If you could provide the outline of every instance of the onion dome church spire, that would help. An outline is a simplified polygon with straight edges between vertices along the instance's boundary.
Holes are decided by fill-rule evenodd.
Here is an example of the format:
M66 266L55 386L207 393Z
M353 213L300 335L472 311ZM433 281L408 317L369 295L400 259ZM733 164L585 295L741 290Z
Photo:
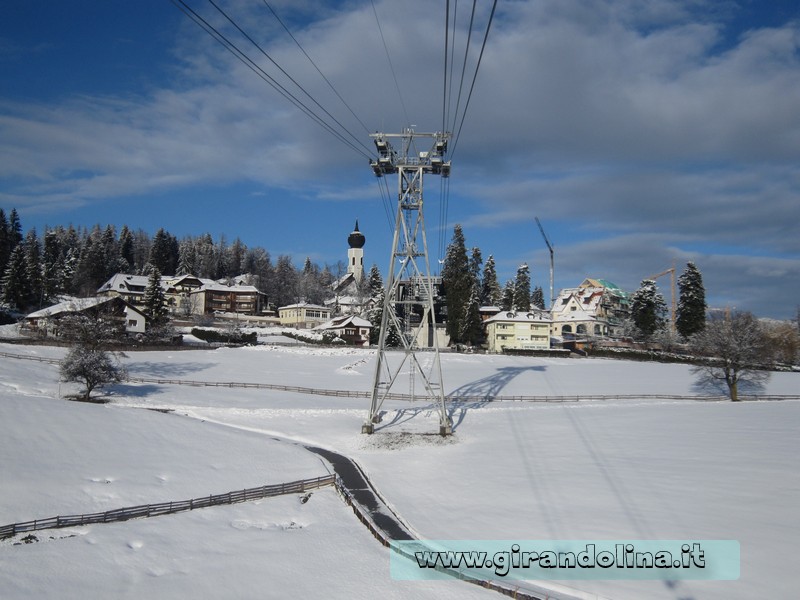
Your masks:
M357 281L360 281L363 274L363 247L366 240L364 235L359 231L358 220L356 220L354 231L348 237L348 243L349 247L348 254L348 273L352 273Z

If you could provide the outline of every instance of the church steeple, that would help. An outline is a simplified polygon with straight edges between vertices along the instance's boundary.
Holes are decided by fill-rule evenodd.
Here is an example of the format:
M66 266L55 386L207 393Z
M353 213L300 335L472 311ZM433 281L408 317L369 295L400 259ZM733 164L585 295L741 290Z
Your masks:
M349 247L348 254L348 273L352 273L357 281L360 281L363 274L363 247L365 244L366 238L359 230L358 220L356 220L354 231L348 237L348 243Z
M358 219L355 223L355 228L353 232L349 235L348 239L348 243L350 248L363 248L365 241L365 237L359 230Z

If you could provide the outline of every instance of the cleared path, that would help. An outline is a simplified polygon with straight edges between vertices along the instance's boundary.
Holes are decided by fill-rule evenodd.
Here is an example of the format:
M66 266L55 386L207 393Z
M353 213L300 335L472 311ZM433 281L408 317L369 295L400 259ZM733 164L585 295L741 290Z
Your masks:
M411 540L415 539L379 496L360 469L352 460L347 457L332 451L312 446L304 446L307 450L322 457L331 464L339 479L341 484L347 491L355 502L363 508L378 529L382 532L385 539L392 540Z

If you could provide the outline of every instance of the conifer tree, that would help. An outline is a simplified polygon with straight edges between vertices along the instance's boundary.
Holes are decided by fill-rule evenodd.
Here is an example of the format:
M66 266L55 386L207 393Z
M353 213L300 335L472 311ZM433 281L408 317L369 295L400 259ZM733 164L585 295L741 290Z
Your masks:
M46 230L43 241L42 266L44 299L47 301L52 301L65 291L64 285L65 281L65 266L66 254L62 242L64 231L62 226L58 228Z
M679 334L687 339L705 328L707 307L705 299L705 292L701 274L693 262L688 262L686 268L678 279L679 299L676 313L676 328Z
M533 291L531 297L531 306L543 310L545 309L545 303L544 294L541 286L536 286Z
M530 311L531 295L531 284L528 264L524 263L518 268L514 282L513 305L513 310L526 312Z
M29 292L27 282L26 271L27 267L25 254L23 246L18 246L12 251L3 279L3 301L11 307L21 311L25 309Z
M23 236L21 224L17 210L13 208L9 216L9 224L8 228L9 236L10 251L13 251L17 246L23 242Z
M179 244L179 257L176 271L176 275L196 274L195 263L196 253L193 241L189 238L184 238Z
M278 307L292 304L297 302L298 274L288 255L279 256L275 270L274 289L275 302Z
M502 291L498 282L497 278L495 262L493 255L490 255L487 259L484 267L482 280L481 303L484 306L499 306L502 299Z
M166 324L168 317L168 309L165 294L161 284L161 274L157 268L153 266L150 271L148 278L148 282L143 299L144 311L148 318L150 327L154 329L158 329Z
M478 286L474 286L472 290L461 327L460 340L471 345L478 345L482 336L482 324L480 316L480 300L478 290Z
M461 337L462 327L473 286L471 281L469 264L463 232L461 226L457 224L454 228L453 238L448 246L442 270L442 283L446 297L447 315L446 331L452 343L458 343L462 341Z
M102 232L97 225L90 234L85 234L75 275L74 288L81 296L92 296L96 291L106 280L106 259L102 239Z
M224 261L225 265L225 276L229 277L233 277L244 274L243 265L247 249L246 245L237 237L232 244L228 247Z
M469 262L469 271L473 286L476 290L477 301L480 306L480 300L482 288L482 283L481 270L483 263L482 255L480 249L477 247L472 247Z
M370 344L375 345L379 343L379 339L383 312L383 306L385 294L382 278L378 270L377 266L373 264L370 270L368 278L369 294L369 302L371 306L367 312L366 318L372 323L372 328L370 332Z
M4 274L11 254L11 245L9 224L4 210L0 207L0 274Z
M514 299L515 283L513 279L507 281L503 289L501 300L501 309L504 311L510 311L514 310Z
M645 338L652 336L655 332L663 329L666 323L666 317L667 307L662 295L658 291L654 280L643 280L639 288L633 295L631 301L631 317L638 332Z
M133 249L134 243L133 237L127 225L124 225L120 231L118 242L121 273L133 273L135 261Z
M267 301L274 304L273 291L273 286L274 272L269 253L262 248L254 248L248 250L247 259L247 271L253 275L254 279L253 284L263 293L267 294Z
M178 241L161 227L156 233L151 246L148 262L157 268L160 273L164 274L173 275L176 273L178 260Z
M28 231L25 237L24 247L25 251L27 290L27 294L25 306L29 308L40 308L44 302L44 292L41 253L40 243L35 228Z

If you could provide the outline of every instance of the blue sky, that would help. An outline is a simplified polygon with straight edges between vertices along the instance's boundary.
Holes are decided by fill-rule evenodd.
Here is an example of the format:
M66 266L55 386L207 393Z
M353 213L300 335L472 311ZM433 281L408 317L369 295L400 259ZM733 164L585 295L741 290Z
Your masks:
M534 284L548 287L548 255L533 218L539 216L556 248L556 288L576 286L585 277L603 277L632 290L646 277L693 259L703 274L710 304L780 318L795 316L800 286L800 7L796 2L672 0L500 0L454 156L446 220L441 218L440 181L426 179L426 224L434 264L455 223L462 223L468 244L496 257L501 279L511 278L522 261L531 264ZM24 228L64 225L123 224L153 233L162 226L178 237L208 233L294 257L332 264L346 257L346 239L357 217L367 238L365 262L387 270L391 234L379 188L365 157L336 139L283 98L166 0L128 2L9 0L0 25L0 208L17 208ZM361 1L276 0L268 2L347 104L342 104L261 0L228 0L217 3L335 118L369 147L369 131L397 132L409 124L424 132L442 129L445 0ZM463 60L470 3L453 1L455 65ZM471 77L492 3L479 0L467 70ZM184 1L231 37L237 34L207 0ZM240 36L236 43L277 79L281 73ZM669 302L668 279L658 281Z

